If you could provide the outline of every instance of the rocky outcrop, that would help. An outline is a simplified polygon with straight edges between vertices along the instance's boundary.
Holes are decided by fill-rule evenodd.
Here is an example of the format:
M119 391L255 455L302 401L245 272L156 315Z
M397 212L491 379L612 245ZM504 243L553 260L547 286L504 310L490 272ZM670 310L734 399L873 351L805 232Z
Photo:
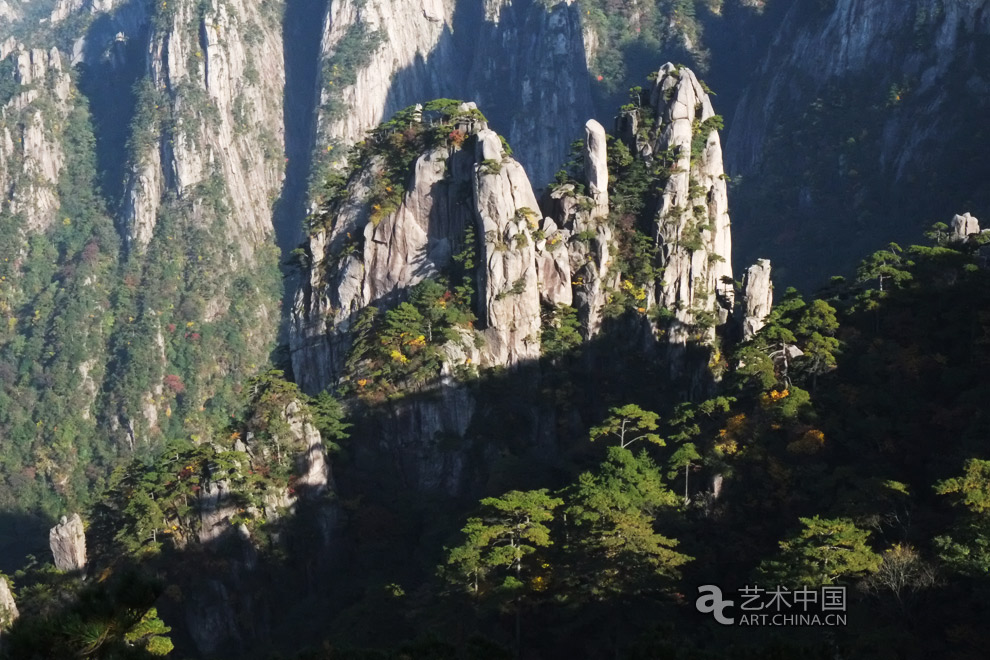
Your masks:
M739 310L742 333L742 339L745 341L750 339L764 327L766 318L772 310L773 290L771 279L771 265L769 260L761 259L748 268L743 278L743 288Z
M204 5L181 0L174 6L163 4L149 46L150 83L156 92L143 100L155 106L144 110L159 123L136 130L149 132L128 179L124 213L130 247L141 251L152 236L160 208L168 194L192 202L194 215L227 206L228 237L239 248L240 256L245 259L272 234L271 203L280 190L283 163L282 92L284 85L281 32L256 4L236 0L212 0Z
M499 137L478 119L459 124L476 147L438 146L415 159L407 192L396 210L372 222L371 188L387 167L382 157L374 156L350 183L347 198L335 211L331 227L314 231L308 239L308 281L296 294L291 332L293 362L300 385L306 391L319 391L338 381L350 343L349 329L360 309L373 305L380 309L396 305L409 288L450 268L453 255L464 250L469 228L475 234L479 253L477 327L484 340L474 364L485 366L507 366L539 357L540 297L537 275L537 241L541 224L538 201L520 164L506 154ZM566 273L560 272L554 296L562 297L560 281ZM471 103L460 108L467 115L477 110ZM566 270L558 256L549 259ZM550 253L544 242L540 254Z
M531 234L539 227L536 220L539 205L522 165L506 156L497 133L483 129L477 136L476 161L472 183L475 209L478 219L477 229L485 239L479 261L484 265L479 271L479 297L484 300L479 319L486 342L482 352L481 366L498 366L511 365L539 358L540 311L535 252Z
M573 231L559 227L553 219L546 217L540 223L539 235L535 242L537 276L541 303L550 307L561 305L573 305L573 295L570 257L567 246Z
M585 177L588 185L588 194L595 202L597 215L602 218L608 215L608 185L609 179L607 163L607 152L605 131L601 124L592 119L586 123L584 154Z
M50 547L56 568L62 571L80 571L84 569L87 563L86 544L83 521L77 512L69 518L63 516L58 524L51 529L49 537Z
M53 224L60 206L57 187L65 158L61 140L63 127L68 113L71 82L58 50L28 49L19 44L7 44L14 64L15 92L0 110L0 188L4 191L3 206L8 213L23 217L23 231L28 234L42 232Z
M10 587L8 580L5 576L0 575L0 636L16 621L19 616L19 612Z
M329 70L325 71L322 86L321 132L326 140L336 139L348 143L356 142L389 115L404 107L422 99L442 96L441 77L457 59L453 46L445 37L453 28L454 3L449 0L426 0L420 3L411 3L400 0L343 0L329 3L322 48ZM365 63L354 71L342 71L336 56L344 49L362 50L348 55L351 60L362 59ZM403 80L395 80L402 72ZM353 83L346 82L353 76Z
M303 498L317 498L332 491L332 477L329 462L320 432L303 412L298 402L294 401L285 409L285 416L289 426L292 445L302 448L297 461L297 473L299 477L296 482L296 490Z
M659 247L663 276L656 290L656 303L671 312L673 317L666 331L666 341L673 346L684 346L690 341L712 343L716 325L724 324L733 305L731 249L727 195L717 120L709 97L693 72L668 63L661 68L652 91L651 100L658 122L659 133L652 149L653 157L669 159L670 165L655 224L655 238Z
M966 241L970 236L980 234L979 220L968 213L961 215L955 215L952 220L950 226L952 240L959 241Z
M487 0L472 8L449 0L410 3L397 0L331 2L322 44L326 67L322 87L318 153L325 155L332 142L352 143L399 109L431 97L468 98L485 107L500 130L515 147L518 158L537 187L547 183L566 156L570 143L580 135L580 127L593 112L579 7L572 3L514 3L507 0ZM340 55L359 46L360 56ZM357 60L363 62L352 71L343 70Z

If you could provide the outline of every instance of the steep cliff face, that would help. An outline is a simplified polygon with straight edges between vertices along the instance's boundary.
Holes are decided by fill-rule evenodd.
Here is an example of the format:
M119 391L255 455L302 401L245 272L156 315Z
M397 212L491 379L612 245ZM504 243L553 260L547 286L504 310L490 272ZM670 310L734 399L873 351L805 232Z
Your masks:
M398 0L346 1L330 5L323 44L325 54L318 151L324 161L332 161L340 145L353 143L389 115L410 104L444 96L472 99L487 109L495 128L517 148L517 156L536 186L548 183L592 109L582 24L576 5L566 1L552 4L487 0L481 8L446 0L431 0L423 4L409 4Z
M540 315L534 235L540 224L539 205L528 179L518 162L507 155L497 134L488 129L485 121L471 118L477 111L473 104L464 104L439 132L456 134L455 142L438 146L413 159L409 188L393 210L382 217L382 202L377 195L388 175L387 155L373 154L351 181L345 200L330 211L329 226L317 229L310 235L307 252L310 256L308 282L297 294L293 317L292 347L294 367L303 389L315 392L339 382L352 341L351 330L358 313L369 306L384 308L395 306L419 282L449 272L455 255L466 249L477 250L476 300L479 335L476 364L483 366L508 366L538 357ZM418 118L413 127L398 130L427 130ZM388 195L402 183L385 186Z
M550 193L548 205L550 216L544 220L543 233L546 239L537 244L538 253L542 256L538 264L545 303L549 305L573 305L577 310L583 337L589 339L598 334L602 323L602 311L613 291L619 286L619 273L614 267L614 250L613 229L607 220L609 212L608 190L609 180L605 129L594 119L586 123L582 159L583 181L577 183L586 187L587 195L578 194L574 183L561 185Z
M663 191L655 227L655 237L661 251L662 279L656 290L656 303L672 313L666 337L669 344L684 346L690 340L713 343L716 326L725 323L733 304L733 289L730 234L727 195L718 130L722 122L715 114L709 97L693 72L667 63L659 72L651 96L658 123L658 136L652 150L654 158L669 159L668 179Z
M0 98L0 186L5 194L1 212L20 217L22 231L27 235L43 232L54 223L60 203L57 188L64 163L64 127L69 111L70 79L58 50L29 49L11 39L0 45L0 57L10 63L5 87L10 90L8 98Z
M981 0L971 2L838 0L832 3L794 3L735 112L727 142L727 160L731 173L743 175L735 205L743 239L739 252L746 258L757 256L757 248L770 242L779 277L804 284L850 266L853 260L893 239L908 240L947 208L976 207L990 202L990 192L981 173L987 171L987 138L981 119L990 103L985 41L990 31L989 4ZM830 244L827 250L807 250L805 246Z
M578 4L572 2L530 3L508 0L486 0L484 21L478 32L472 69L465 88L455 88L460 97L475 100L486 109L494 128L506 137L515 150L515 156L524 167L535 187L543 187L549 182L565 158L571 143L582 136L582 127L594 112L584 35L586 31Z
M135 249L144 250L153 235L159 209L168 193L195 206L219 202L230 207L226 232L247 259L255 247L265 241L272 233L271 204L281 184L283 133L281 125L283 76L280 30L270 14L276 7L232 0L216 0L207 4L179 2L158 12L149 46L150 91L143 100L148 114L156 120L150 126L136 126L138 133L145 133L135 156L124 214L129 230L129 242Z
M449 107L442 116L421 109L409 111L372 135L344 193L334 202L308 237L306 281L296 295L290 339L294 372L301 387L309 393L336 386L363 397L376 408L375 427L403 479L421 489L458 493L465 477L465 453L444 448L451 438L463 438L474 418L475 397L464 381L476 368L534 366L540 355L541 300L570 301L571 287L568 253L552 220L541 216L539 204L522 166L508 155L498 135L489 128L473 103ZM380 406L376 392L391 391L401 381L404 396ZM464 306L454 326L441 322L447 309ZM418 292L432 281L440 287L424 304ZM409 148L424 150L406 155L403 164L394 161ZM366 340L370 322L378 329ZM422 312L431 321L419 326ZM551 270L557 278L542 280Z

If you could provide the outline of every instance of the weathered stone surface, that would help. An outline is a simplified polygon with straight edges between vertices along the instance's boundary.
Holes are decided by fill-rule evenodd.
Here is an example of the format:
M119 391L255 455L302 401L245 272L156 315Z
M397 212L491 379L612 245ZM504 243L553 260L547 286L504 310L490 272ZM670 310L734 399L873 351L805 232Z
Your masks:
M743 290L740 311L743 340L747 340L751 338L764 327L766 318L772 310L773 290L771 279L771 265L769 260L761 259L747 269L743 282Z
M536 229L539 206L531 185L521 165L505 155L497 134L489 129L478 133L475 172L472 183L479 231L485 238L478 261L486 265L480 270L479 295L485 301L478 320L486 341L482 353L482 366L513 365L525 360L534 360L539 357L540 310L534 247L530 232Z
M967 212L961 215L955 215L952 220L950 226L952 233L952 239L958 241L966 241L970 235L980 234L979 220Z
M607 161L606 132L599 122L592 119L587 122L586 129L584 158L585 176L587 181L589 194L595 202L597 215L603 217L608 215L608 185L609 179Z
M653 150L654 154L665 152L677 155L663 193L655 228L664 275L656 290L656 303L674 313L665 338L673 346L685 346L690 339L710 344L714 339L716 325L726 322L733 303L730 235L727 194L718 131L711 130L700 149L692 153L695 132L715 115L709 97L692 71L668 63L660 69L651 97L661 129Z
M4 212L23 217L22 227L27 235L46 231L55 221L60 205L57 187L65 159L62 142L62 128L69 112L70 78L58 50L28 49L22 44L8 40L0 50L9 52L15 66L14 79L21 87L0 111L0 149L0 187L4 192L0 207Z
M294 401L285 409L285 416L289 426L293 444L302 448L302 452L297 460L299 477L296 482L296 489L300 496L307 498L315 498L325 494L332 489L332 480L329 462L320 433L303 412L298 402Z
M548 195L548 204L553 219L553 226L558 228L560 252L565 252L568 268L564 266L564 255L553 255L561 272L570 272L571 303L577 310L583 336L589 338L597 334L601 324L601 311L607 301L608 291L617 287L619 274L612 266L612 249L613 232L600 213L608 211L596 205L593 199L577 195L573 185L567 184L559 187ZM548 280L541 275L541 284L546 290ZM566 300L566 295L559 293L560 301ZM540 272L550 272L550 267L545 267Z
M334 384L340 376L350 343L349 330L358 312L371 304L383 310L396 305L410 288L427 278L443 273L452 263L452 255L462 252L469 227L476 236L479 302L477 326L485 341L476 361L477 366L507 366L539 357L540 303L536 239L540 215L537 199L521 165L505 154L499 137L482 122L467 122L462 127L478 136L475 150L441 147L420 156L415 162L411 183L398 209L372 223L368 199L374 178L380 174L385 163L374 158L349 186L350 193L336 213L332 228L316 231L309 237L308 251L311 256L307 282L296 293L290 339L297 377L303 390L314 392ZM570 276L563 256L543 244L539 260L551 280L547 300L568 301L563 283ZM557 243L566 237L554 226L546 225Z
M580 135L582 124L594 113L585 52L585 34L578 5L570 2L521 4L502 0L485 0L479 24L458 22L469 12L457 11L457 3L451 0L428 0L424 2L344 0L330 4L322 46L324 58L330 58L358 23L384 37L370 54L368 64L356 72L356 83L341 88L339 80L322 88L322 102L346 110L319 114L319 129L321 146L335 139L346 144L360 140L364 133L395 112L422 99L444 97L472 99L487 110L516 150L516 155L537 187L548 183L567 155L570 143ZM471 31L471 37L461 43L450 37L456 31Z
M51 529L49 538L51 550L56 568L62 571L76 571L84 569L87 562L85 533L82 520L77 512L69 518L63 516L58 524Z
M6 577L0 576L0 635L12 625L19 616L19 612L8 582Z
M536 264L541 302L549 306L564 305L571 305L573 301L571 267L567 244L571 235L570 231L558 228L556 223L548 217L543 220L541 228L544 237L536 242Z
M160 209L168 196L198 200L201 186L219 186L224 203L229 204L227 235L244 260L250 260L255 249L269 238L273 230L271 201L278 195L283 177L282 147L284 140L282 101L285 75L282 59L281 30L267 19L258 5L244 0L209 0L202 15L200 5L189 0L178 0L170 23L152 31L149 48L150 83L173 108L174 123L139 127L138 143L147 144L130 168L123 212L129 248L142 251L153 235Z

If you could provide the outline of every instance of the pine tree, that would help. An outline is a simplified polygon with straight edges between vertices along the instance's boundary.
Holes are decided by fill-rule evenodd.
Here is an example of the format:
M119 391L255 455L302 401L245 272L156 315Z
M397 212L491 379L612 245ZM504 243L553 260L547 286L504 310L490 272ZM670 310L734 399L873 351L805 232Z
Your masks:
M844 578L859 577L877 571L882 558L871 549L867 542L871 532L859 528L848 518L824 519L816 515L811 518L800 518L803 529L780 543L781 553L778 559L765 561L761 566L759 572L763 578L780 585L794 587L799 585L816 586L833 584Z

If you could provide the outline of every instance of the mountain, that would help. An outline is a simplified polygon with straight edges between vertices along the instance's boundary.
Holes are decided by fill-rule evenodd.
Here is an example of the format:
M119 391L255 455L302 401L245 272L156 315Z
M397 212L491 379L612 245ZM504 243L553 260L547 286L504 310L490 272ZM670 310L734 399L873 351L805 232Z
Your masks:
M986 2L950 3L927 1L904 3L841 1L793 4L783 18L760 64L748 73L749 83L732 116L726 150L727 168L737 180L735 203L740 253L749 260L765 252L773 258L783 279L806 288L827 272L848 270L859 256L891 240L908 241L933 222L947 218L945 208L982 208L987 203L985 134L980 118L990 99L984 75L987 55L988 15Z

